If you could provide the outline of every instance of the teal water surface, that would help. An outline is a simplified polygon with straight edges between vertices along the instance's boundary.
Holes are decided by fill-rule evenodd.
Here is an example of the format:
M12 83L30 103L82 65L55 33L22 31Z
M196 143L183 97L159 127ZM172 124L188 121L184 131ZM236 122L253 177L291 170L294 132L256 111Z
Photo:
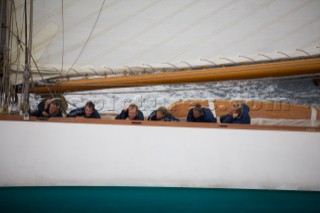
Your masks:
M277 212L320 212L320 192L294 191L266 190L221 189L193 188L176 188L154 187L0 187L0 213L29 212L130 212L148 212L152 213L159 212L163 213L168 212L184 212L182 213L194 212L198 213L203 212Z

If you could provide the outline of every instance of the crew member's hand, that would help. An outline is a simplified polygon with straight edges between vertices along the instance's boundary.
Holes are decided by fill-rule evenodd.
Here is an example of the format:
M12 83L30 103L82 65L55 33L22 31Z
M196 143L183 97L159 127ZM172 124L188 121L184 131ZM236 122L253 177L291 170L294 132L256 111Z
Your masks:
M238 117L240 115L237 113L233 113L232 116L234 119Z
M45 101L45 105L44 108L47 109L48 109L49 105L51 101L52 100L48 99Z

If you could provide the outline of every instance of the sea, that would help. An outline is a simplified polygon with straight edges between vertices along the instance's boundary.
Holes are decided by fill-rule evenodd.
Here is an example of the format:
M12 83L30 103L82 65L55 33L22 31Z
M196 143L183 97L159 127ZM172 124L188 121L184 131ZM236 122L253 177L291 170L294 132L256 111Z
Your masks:
M248 80L190 84L183 84L140 87L109 89L90 91L65 93L64 96L68 103L68 108L67 112L75 108L84 106L86 102L91 101L95 104L97 110L101 113L118 113L130 103L135 103L144 114L146 116L154 110L161 106L167 107L172 103L177 101L192 100L207 100L212 101L217 99L232 100L247 100L256 101L277 102L302 105L316 107L320 107L320 86L315 83L314 78L308 77L285 78L275 79ZM36 109L38 104L41 100L41 96L32 94L30 96L30 106L31 110Z

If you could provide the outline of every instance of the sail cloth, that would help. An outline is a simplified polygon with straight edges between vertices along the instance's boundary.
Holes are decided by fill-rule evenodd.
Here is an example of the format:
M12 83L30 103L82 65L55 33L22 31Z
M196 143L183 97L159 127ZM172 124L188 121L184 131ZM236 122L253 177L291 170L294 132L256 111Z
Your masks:
M216 0L133 0L129 1L113 0L109 1L97 0L88 1L84 0L67 0L61 1L43 0L39 1L33 0L32 46L31 51L34 61L31 59L31 69L34 81L50 78L68 76L129 74L139 72L152 72L163 69L179 70L202 66L250 61L270 60L319 54L320 16L320 1L285 0L281 1L269 0L228 0L224 1ZM24 69L24 46L26 42L23 37L25 28L23 18L24 0L14 0L11 33L17 35L11 37L12 41L10 54L12 71L11 78L11 83L18 84L22 82L22 73Z

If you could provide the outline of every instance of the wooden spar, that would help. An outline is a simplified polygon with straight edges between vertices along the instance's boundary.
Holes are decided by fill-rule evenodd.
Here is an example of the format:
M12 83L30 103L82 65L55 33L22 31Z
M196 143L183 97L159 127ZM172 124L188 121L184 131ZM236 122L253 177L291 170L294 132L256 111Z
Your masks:
M174 84L193 83L223 81L234 80L255 79L271 77L278 77L291 76L315 74L320 74L320 58L314 58L310 59L305 59L290 61L265 63L248 65L242 65L230 67L213 68L209 69L162 73L139 75L132 76L112 77L107 78L87 79L62 82L53 86L30 88L29 93L48 93L50 91L60 92L94 90L100 89L145 86L155 85Z

